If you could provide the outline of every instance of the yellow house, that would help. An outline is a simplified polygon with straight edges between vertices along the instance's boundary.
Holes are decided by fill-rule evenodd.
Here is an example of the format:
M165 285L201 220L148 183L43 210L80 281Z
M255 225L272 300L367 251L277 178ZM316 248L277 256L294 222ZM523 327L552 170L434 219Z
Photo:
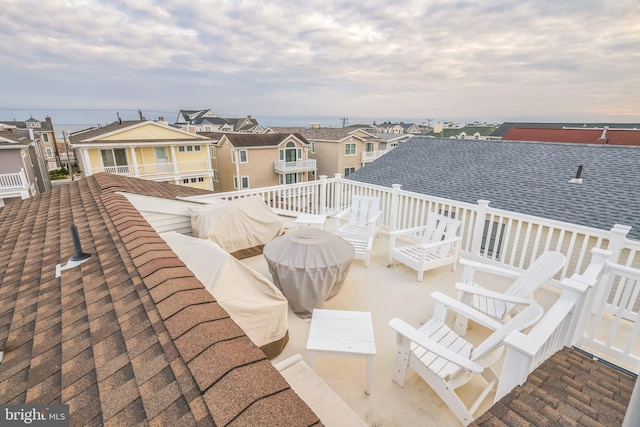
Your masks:
M279 134L227 133L205 132L198 134L218 141L212 148L212 162L216 189L223 191L229 191L303 182L316 179L316 161L309 158L310 143L300 134Z
M210 154L210 147L214 141L209 138L172 127L166 124L150 121L124 121L120 120L105 126L72 133L69 138L72 147L76 152L83 174L87 176L100 172L131 176L157 181L205 189L214 190L213 171Z

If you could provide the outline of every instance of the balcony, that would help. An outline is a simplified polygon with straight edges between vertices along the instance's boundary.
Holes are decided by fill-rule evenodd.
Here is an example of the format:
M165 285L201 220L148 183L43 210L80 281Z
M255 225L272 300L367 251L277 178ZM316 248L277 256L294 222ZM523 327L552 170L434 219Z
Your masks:
M307 159L309 160L286 161L275 161L274 165L274 169L276 173L284 174L291 173L306 172L315 171L317 168L315 159Z
M29 184L23 169L21 171L17 173L5 174L0 174L0 191L10 191L25 190L29 188Z
M374 151L364 151L363 150L361 159L362 163L369 163L375 160L388 152L390 150L376 150Z
M354 259L349 275L340 292L324 304L327 309L368 311L372 313L377 352L375 357L372 394L365 396L365 362L360 359L316 357L315 371L368 425L460 425L452 412L417 374L410 369L403 389L392 381L395 355L395 334L387 324L391 318L400 317L416 327L430 318L434 308L430 294L436 290L456 298L454 284L461 279L462 268L452 271L446 267L428 271L422 283L416 281L416 272L400 264L388 267L388 238L385 231L419 225L430 212L447 212L461 221L460 234L462 238L461 256L520 271L545 250L559 250L567 257L568 263L549 283L538 290L534 296L545 309L545 316L527 334L513 333L506 340L506 353L498 364L499 375L498 398L511 388L525 381L528 374L563 346L575 346L633 372L640 368L640 351L638 317L640 292L640 242L626 238L628 227L616 226L609 230L595 229L491 208L487 201L470 204L404 191L398 186L386 188L338 178L328 179L323 177L318 181L188 198L192 200L218 198L230 200L257 195L285 219L285 224L293 227L293 218L301 213L327 214L326 228L331 231L333 223L331 216L350 204L352 194L380 196L383 232L376 238L369 268ZM307 361L306 342L309 330L309 319L301 319L289 312L289 344L273 362L278 362L298 353ZM264 256L256 256L242 261L267 278L271 277ZM475 325L468 333L469 340L478 342L488 331ZM604 256L598 248L607 249L611 254L604 274L600 275L597 266ZM499 280L490 284L490 289L503 290L507 283ZM479 408L478 415L490 408L494 394ZM463 386L462 394L470 396L478 389Z
M210 171L205 160L200 161L184 162L179 162L176 164L177 168L175 171L173 163L147 164L115 166L95 167L91 170L93 174L103 172L114 174L147 178L160 178L170 176L176 176L184 174L203 173Z

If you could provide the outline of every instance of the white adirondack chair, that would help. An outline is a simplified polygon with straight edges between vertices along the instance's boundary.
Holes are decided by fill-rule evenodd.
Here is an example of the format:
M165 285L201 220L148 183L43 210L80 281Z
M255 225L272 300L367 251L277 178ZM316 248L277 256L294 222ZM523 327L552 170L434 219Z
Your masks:
M364 266L368 268L369 266L371 253L374 239L374 235L356 237L342 237L346 240L351 243L353 247L355 252L354 259L364 260Z
M496 388L499 376L491 368L499 359L504 348L503 341L511 331L521 331L536 322L543 315L543 310L534 300L518 299L524 304L524 308L504 325L463 303L438 292L434 292L432 296L436 302L433 318L417 329L397 317L388 323L397 332L397 351L393 381L403 387L408 365L419 374L449 407L465 427L474 420L474 414L492 390ZM447 326L445 322L448 308L455 311L495 331L481 343L475 347ZM456 390L477 375L483 376L486 385L483 389L478 391L476 399L469 407L461 400Z
M352 203L350 207L335 215L334 217L335 233L346 239L357 239L361 240L368 237L377 235L380 228L381 211L379 207L379 199L376 197L354 195L352 198Z
M424 271L450 264L455 271L461 238L456 235L461 222L440 214L429 213L426 225L418 227L393 231L389 232L390 239L389 260L389 266L393 265L394 259L417 271L417 280L422 282ZM397 245L399 241L406 243L408 240L409 244Z
M479 270L497 275L514 278L513 283L502 293L507 296L523 298L531 298L533 293L544 283L553 277L563 266L565 262L565 256L559 252L546 252L541 255L525 270L521 272L517 272L488 264L462 259L459 264L465 265L462 280L455 285L458 292L459 300L496 319L503 321L509 317L517 307L515 303L495 298L502 294L490 291L477 284L474 280L474 273ZM461 334L466 328L466 322L462 316L458 316L456 323L456 330Z

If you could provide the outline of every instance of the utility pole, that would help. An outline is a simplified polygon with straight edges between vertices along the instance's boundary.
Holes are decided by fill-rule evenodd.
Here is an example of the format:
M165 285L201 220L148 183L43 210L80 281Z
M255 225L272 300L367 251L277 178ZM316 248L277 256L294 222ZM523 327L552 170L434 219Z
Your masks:
M339 119L342 121L342 127L345 128L347 123L348 123L348 117L343 117Z
M70 131L69 130L65 131L67 132L63 131L63 137L65 144L65 149L67 160L67 165L68 171L71 175L72 183L74 180L74 175L73 166L71 163L69 153L69 135Z

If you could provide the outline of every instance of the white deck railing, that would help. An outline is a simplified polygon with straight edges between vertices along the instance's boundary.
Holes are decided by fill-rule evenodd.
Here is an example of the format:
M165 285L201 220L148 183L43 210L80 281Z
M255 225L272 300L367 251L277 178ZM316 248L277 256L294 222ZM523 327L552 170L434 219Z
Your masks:
M145 164L138 164L137 167L133 165L111 166L96 167L92 168L92 173L104 172L114 174L130 176L146 176L175 175L188 173L203 172L208 171L207 161L203 160L198 161L186 162L177 162L175 169L173 163Z
M313 171L317 169L315 159L307 159L309 160L285 161L275 161L274 165L274 169L276 173L290 173L308 171Z
M4 174L0 174L0 190L10 190L25 189L25 190L29 188L29 184L25 174L24 170L20 170L18 173Z
M362 152L361 161L364 163L370 162L374 160L375 160L388 152L390 150L376 150L372 151L364 151Z

